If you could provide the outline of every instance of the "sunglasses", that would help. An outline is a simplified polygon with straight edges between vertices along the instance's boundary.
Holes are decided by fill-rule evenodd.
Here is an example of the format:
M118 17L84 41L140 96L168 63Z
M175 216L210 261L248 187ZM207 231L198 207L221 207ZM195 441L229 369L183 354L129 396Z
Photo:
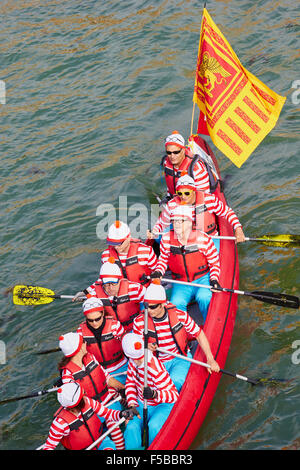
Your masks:
M180 191L176 191L176 194L180 196L186 195L184 196L190 196L192 193L192 191L183 191L185 192Z
M167 156L168 155L175 154L175 155L179 154L182 150L181 148L181 150L171 151L166 151Z
M103 318L103 316L99 316L101 317L97 317L96 319L87 319L87 322L91 323L98 322Z
M161 305L161 303L156 303L158 304L148 305L148 308L151 310L157 309L156 308Z

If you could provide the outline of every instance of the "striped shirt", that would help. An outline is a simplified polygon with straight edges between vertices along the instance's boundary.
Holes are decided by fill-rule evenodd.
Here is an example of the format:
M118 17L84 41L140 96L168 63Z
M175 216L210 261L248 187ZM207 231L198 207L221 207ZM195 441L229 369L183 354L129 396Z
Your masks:
M193 171L193 177L196 187L196 189L203 191L207 193L210 193L210 189L209 176L205 166L203 162L199 161L197 161L194 166ZM165 167L168 159L166 157L164 164ZM168 190L168 194L170 194L169 192Z
M220 268L219 255L217 249L216 249L211 237L204 233L205 232L201 232L197 239L193 244L198 243L199 252L200 250L206 258L210 271L210 279L213 279L219 281L220 272ZM169 259L171 253L170 250L170 233L168 232L162 236L160 247L160 254L157 265L156 270L160 271L164 275L168 267Z
M214 214L217 216L225 218L235 231L235 229L242 226L234 211L227 205L223 203L220 199L213 194L208 194L204 193L204 203L208 211L209 212ZM153 234L157 234L162 233L164 229L170 225L171 221L171 214L174 209L179 205L174 198L168 202L152 230ZM192 205L193 211L193 217L195 221L195 205Z
M175 342L170 328L170 324L167 312L160 318L152 318L155 328L157 336L158 342L158 346L169 351L173 353L180 354L180 352ZM176 311L179 320L182 324L189 336L195 339L198 337L201 331L201 327L197 325L190 315L186 312L178 309ZM143 336L144 332L144 315L142 314L135 318L133 326L133 333ZM162 363L170 360L174 358L174 356L159 352L159 358Z
M142 266L147 266L152 273L156 268L157 258L152 247L141 242L139 244L137 254L138 264ZM124 269L126 266L125 264L127 259L128 253L118 253L118 257ZM103 263L107 262L110 256L108 248L101 254L101 262Z
M61 418L58 415L53 421L49 431L48 437L43 447L43 450L51 450L55 449L63 437L67 437L70 433L70 429L68 424ZM99 402L95 400L85 397L85 401L90 405L95 412L106 420L112 422L117 422L120 418L120 411L116 410L111 410L105 407ZM79 413L79 418L82 422L83 420Z
M175 403L178 398L178 392L163 364L149 351L148 353L147 383L149 387L157 392L157 396L153 399L148 399L146 404L153 406L164 403ZM133 406L138 407L138 400L143 402L144 400L143 396L144 380L144 362L141 366L137 366L134 361L130 359L127 373L126 386L126 394L127 402L129 407Z

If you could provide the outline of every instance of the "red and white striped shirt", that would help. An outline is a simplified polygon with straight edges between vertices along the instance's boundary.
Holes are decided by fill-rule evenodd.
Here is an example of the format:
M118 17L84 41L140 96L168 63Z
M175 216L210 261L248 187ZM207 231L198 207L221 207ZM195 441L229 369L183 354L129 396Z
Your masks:
M207 260L209 266L210 272L210 279L213 279L219 281L220 272L220 268L219 255L217 250L211 238L205 232L200 232L196 240L193 244L197 243L199 250L203 253ZM168 232L162 236L160 247L160 257L159 257L156 269L164 275L168 267L168 265L170 254L170 233Z
M151 351L148 351L147 383L149 387L157 392L157 397L153 399L148 399L146 404L153 406L164 403L175 403L178 398L178 392L175 386L163 364L154 356L152 355ZM144 374L144 362L141 366L137 366L134 361L130 359L127 373L126 386L125 384L127 402L129 407L133 406L138 407L138 400L143 402Z
M147 266L152 273L156 268L157 258L152 247L141 242L138 246L137 257L139 265L143 266ZM125 264L127 259L128 253L118 253L118 257L124 269L126 266ZM103 263L107 262L110 256L108 248L101 254L101 262Z
M204 203L209 213L213 213L217 216L225 218L235 231L235 229L242 226L234 211L227 205L223 203L220 199L213 194L208 194L204 193ZM160 216L157 221L152 230L153 234L157 234L162 233L164 229L170 225L171 221L171 214L174 209L179 205L174 198L168 202ZM195 221L195 206L193 203L192 207L193 211L193 217Z
M199 161L197 161L194 166L193 171L193 177L196 187L196 189L209 193L210 191L209 175L203 162ZM167 159L165 159L164 167L166 164Z
M68 436L71 432L68 424L61 418L58 415L53 421L49 431L48 437L43 447L43 450L51 450L55 449L61 440L64 436ZM93 411L108 421L115 422L120 419L120 411L108 409L99 402L95 400L85 397L85 401L92 407ZM79 419L83 420L79 413Z
M180 354L180 353L174 340L170 327L167 311L162 318L152 318L154 323L158 341L158 346L169 351L173 353ZM201 327L197 325L190 315L186 312L179 309L178 308L176 312L179 320L183 325L186 331L192 338L196 339L199 335L201 331ZM144 316L145 315L141 314L134 319L133 329L133 333L143 336L144 332ZM170 360L174 358L174 356L159 352L159 358L162 363Z

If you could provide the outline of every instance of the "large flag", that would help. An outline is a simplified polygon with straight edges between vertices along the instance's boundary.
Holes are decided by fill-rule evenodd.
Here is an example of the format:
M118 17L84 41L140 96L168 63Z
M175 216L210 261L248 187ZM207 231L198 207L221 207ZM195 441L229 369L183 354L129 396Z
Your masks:
M275 125L279 116L286 98L279 95L270 89L249 71L243 67L235 53L226 39L212 20L206 9L204 7L201 29L193 101L198 105L200 112L198 127L198 133L208 133L216 147L230 159L236 166L240 167Z

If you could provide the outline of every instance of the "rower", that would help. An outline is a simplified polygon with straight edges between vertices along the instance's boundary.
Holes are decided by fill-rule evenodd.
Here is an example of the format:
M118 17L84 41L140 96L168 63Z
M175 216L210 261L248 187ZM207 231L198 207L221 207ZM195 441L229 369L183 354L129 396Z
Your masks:
M208 194L197 189L195 181L189 175L185 174L178 179L176 187L176 196L167 203L157 222L154 226L152 232L147 231L147 237L150 239L158 237L163 232L168 230L170 226L170 219L172 211L181 204L184 203L193 207L193 221L195 228L199 229L211 236L218 235L218 230L216 216L221 217L227 220L234 230L237 243L245 241L245 236L243 232L242 226L238 218L232 209L224 203L214 194ZM220 245L220 239L214 239L214 243L219 253Z
M168 268L171 272L173 279L181 281L207 285L213 288L220 288L219 280L220 270L219 254L211 238L205 233L193 228L193 210L191 206L181 204L175 207L171 214L174 229L162 236L160 247L160 254L157 266L156 271L149 276L152 278L159 278L163 276ZM181 310L187 310L187 306L192 300L196 300L204 321L205 322L212 294L212 290L205 287L201 287L189 286L181 284L173 284L170 301Z
M132 282L123 278L122 273L114 258L111 257L107 262L103 264L100 270L100 275L98 280L88 288L86 290L87 295L96 297L101 299L104 307L105 314L119 321L127 333L132 329L133 320L140 311L140 303L143 302L143 298L146 288L139 283Z
M163 364L153 355L151 351L148 351L147 371L147 386L145 386L144 346L140 335L129 333L123 337L122 344L125 355L129 358L129 363L126 384L126 395L128 406L133 410L135 415L131 421L127 425L124 434L126 450L133 449L137 450L141 449L142 443L143 415L144 399L147 399L147 422L149 433L149 446L162 427L165 422L178 398L178 392Z
M166 153L161 162L161 165L164 171L165 179L167 187L167 197L161 202L166 202L175 196L176 192L176 184L178 179L182 174L187 172L190 176L194 178L196 187L199 190L207 192L207 193L214 192L218 183L211 170L204 160L203 161L199 155L194 155L189 148L185 147L185 141L182 135L177 132L179 131L174 131L172 134L166 137L165 142Z
M123 352L121 342L122 336L126 333L120 322L109 316L105 316L104 311L104 307L100 298L92 297L83 302L83 313L86 320L79 325L77 332L82 335L86 345L87 351L92 354L103 368L110 374L120 374L119 381L125 384L128 362Z
M69 332L59 338L59 346L64 355L58 366L61 374L62 383L66 383L73 381L80 383L84 390L87 397L100 401L105 405L114 398L119 392L121 396L125 385L113 377L100 365L93 354L87 352L87 346L82 336L78 333ZM123 434L118 426L111 434L113 440L118 450L124 450L124 441ZM118 401L112 405L113 409L122 409L120 402ZM110 418L107 418L108 424L112 424Z
M180 354L192 358L189 348L188 341L196 339L204 353L211 368L206 369L210 372L219 372L219 366L215 360L206 336L202 328L190 317L186 311L179 310L175 305L167 300L166 293L164 288L156 278L147 289L145 295L145 303L148 302L148 322L149 350L155 352L158 346L168 350L173 353ZM189 362L175 357L170 354L157 352L159 360L163 363L178 391L180 391L184 382L190 366ZM143 336L144 330L144 312L135 319L133 329L133 333Z
M99 420L99 416L112 423L119 421L123 417L130 420L134 417L132 411L126 410L121 411L108 409L99 402L87 397L82 386L76 382L72 381L64 384L57 390L57 398L61 406L56 412L46 441L42 450L54 450L60 442L66 450L82 450L88 447L102 435L104 426ZM106 436L98 447L98 450L116 450L116 445L109 436Z
M138 239L132 237L129 226L121 221L117 221L109 227L107 239L108 248L102 253L101 260L102 264L108 261L109 257L114 257L118 266L121 270L124 278L134 282L145 283L144 278L154 271L157 262L157 258L152 247L143 243Z

